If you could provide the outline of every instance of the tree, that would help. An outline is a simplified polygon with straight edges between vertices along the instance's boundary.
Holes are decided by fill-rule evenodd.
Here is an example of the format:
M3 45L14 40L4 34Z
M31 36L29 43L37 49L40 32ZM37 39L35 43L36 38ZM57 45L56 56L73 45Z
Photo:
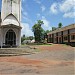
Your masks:
M52 31L53 31L57 29L56 27L52 27Z
M61 28L63 26L62 23L59 23L58 26L58 28Z
M45 32L46 34L50 32L51 31L47 30Z
M38 20L37 24L35 24L32 28L33 33L34 31L35 41L36 42L41 42L44 29L43 31L43 28L40 26L45 23L42 22L44 21Z
M22 36L21 39L21 44L25 39L25 37Z
M46 37L47 39L47 33L51 32L48 30L47 29L44 33L44 41Z
M29 36L29 40L33 40L33 36Z
M22 36L25 38L25 35Z
M47 38L47 33L51 32L48 30L47 29L44 33L44 39Z

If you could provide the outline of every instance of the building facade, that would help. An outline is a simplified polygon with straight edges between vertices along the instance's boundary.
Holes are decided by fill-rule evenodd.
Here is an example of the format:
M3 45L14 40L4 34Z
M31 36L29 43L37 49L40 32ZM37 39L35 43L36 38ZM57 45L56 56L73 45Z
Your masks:
M73 24L60 28L57 29L48 33L47 35L48 37L47 36L48 40L47 39L48 42L49 43L55 43L64 44L62 43L71 44L75 44L75 24Z
M21 0L2 0L2 5L0 17L0 46L20 46L21 44L21 22L20 24L21 20Z

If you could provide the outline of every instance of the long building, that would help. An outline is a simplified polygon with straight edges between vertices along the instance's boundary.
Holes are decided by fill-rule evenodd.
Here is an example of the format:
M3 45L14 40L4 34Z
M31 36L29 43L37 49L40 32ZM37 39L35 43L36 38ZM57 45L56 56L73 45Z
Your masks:
M63 44L64 43L69 44L73 44L74 46L75 42L75 24L73 24L60 28L57 29L48 33L47 36L48 36L47 39L48 43L52 43Z

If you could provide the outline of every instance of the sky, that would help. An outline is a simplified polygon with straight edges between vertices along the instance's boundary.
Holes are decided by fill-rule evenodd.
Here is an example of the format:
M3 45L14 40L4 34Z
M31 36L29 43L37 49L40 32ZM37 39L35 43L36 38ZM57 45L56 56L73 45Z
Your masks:
M65 26L75 23L74 19L75 15L75 0L20 0L22 1L21 6L21 24L22 28L21 35L32 36L34 35L32 31L32 27L36 22L37 24L37 20L42 20L44 23L42 26L44 30L51 30L52 27L57 27L60 22L64 25L62 26ZM1 6L1 0L0 2L0 8Z

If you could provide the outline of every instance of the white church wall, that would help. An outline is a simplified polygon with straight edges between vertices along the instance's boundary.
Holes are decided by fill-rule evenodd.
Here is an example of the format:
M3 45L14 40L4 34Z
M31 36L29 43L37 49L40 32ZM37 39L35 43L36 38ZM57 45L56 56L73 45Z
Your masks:
M3 46L3 30L4 29L0 28L0 46Z
M19 21L17 21L17 20L13 15L9 15L2 23L2 25L10 25L11 24L19 26Z
M16 35L16 46L20 46L21 45L21 41L20 43L21 39L20 36L21 38L21 29L18 29L14 28L13 30L15 31Z
M1 27L0 29L0 47L1 45Z
M20 46L21 44L21 35L20 37L21 33L21 29L13 28L11 27L7 28L9 27L5 28L0 28L0 46L5 44L5 38L7 31L11 29L15 32L16 38L16 46Z
M19 21L20 16L19 13L20 15L19 9L20 11L19 4L19 0L14 0L12 4L12 13L18 20Z
M12 0L12 3L11 0L2 0L1 19L2 19L2 22L1 22L1 29L0 29L0 34L1 36L0 36L0 46L3 45L3 43L5 43L5 37L6 37L6 34L9 29L12 29L15 32L16 35L16 46L20 46L21 45L21 26L20 26L20 21L21 21L21 0ZM16 16L14 17L14 16ZM16 18L15 17L16 17ZM1 44L2 43L2 44Z
M2 0L2 14L1 12L2 16L1 14L2 18L2 22L5 18L5 17L12 13L18 20L19 22L20 20L21 13L20 10L21 12L20 5L21 4L20 1L22 0L12 0L12 2L11 4L11 0Z
M20 29L10 27L8 28L4 28L3 31L3 35L4 33L3 38L4 36L3 41L4 39L3 43L5 43L5 38L7 31L11 29L15 32L16 36L16 46L20 46L20 40L21 42L20 37Z
M10 1L12 0L2 0L2 12L1 10L2 14L1 12L2 21L3 21L5 17L11 13L11 2Z

